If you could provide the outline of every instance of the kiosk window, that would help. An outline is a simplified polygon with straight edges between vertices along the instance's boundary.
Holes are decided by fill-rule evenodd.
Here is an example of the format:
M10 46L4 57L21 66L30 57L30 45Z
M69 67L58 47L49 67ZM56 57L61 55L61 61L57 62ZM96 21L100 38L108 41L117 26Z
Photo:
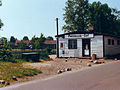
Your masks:
M75 39L71 39L69 40L68 41L68 48L71 49L77 49L77 40Z

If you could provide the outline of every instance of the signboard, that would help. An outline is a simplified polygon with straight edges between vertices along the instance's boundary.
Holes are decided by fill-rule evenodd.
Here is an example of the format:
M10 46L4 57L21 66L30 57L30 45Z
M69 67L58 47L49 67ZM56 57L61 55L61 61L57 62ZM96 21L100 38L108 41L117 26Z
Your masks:
M84 50L85 55L89 55L89 50L87 49Z
M65 38L93 38L94 36L94 34L68 34L70 35L65 35Z

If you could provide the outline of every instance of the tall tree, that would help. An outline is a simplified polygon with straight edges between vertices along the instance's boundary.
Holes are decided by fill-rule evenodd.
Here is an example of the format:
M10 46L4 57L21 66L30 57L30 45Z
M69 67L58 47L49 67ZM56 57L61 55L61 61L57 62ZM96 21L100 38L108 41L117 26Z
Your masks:
M54 40L52 36L49 36L45 39L48 40Z
M4 25L0 19L0 28Z
M101 2L94 2L90 5L89 10L89 15L90 19L89 17L89 23L94 26L94 31L97 32L101 33L105 33L112 34L110 33L115 34L117 31L116 24L117 18L118 18L120 13L115 9L111 8L106 4L102 4Z
M24 40L29 40L28 36L24 36L23 39Z
M41 34L39 40L38 38L39 45L40 46L36 48L40 49L43 49L44 47L44 43L46 39L42 33Z
M79 31L86 31L87 29L88 22L87 24L88 20L88 13L89 5L88 0L69 0L66 2L66 6L64 10L65 10L64 17L65 23L67 23L63 26L63 30L66 32Z
M1 36L0 41L4 41L3 42L8 39L6 37L2 37Z
M3 61L7 61L11 60L12 55L10 51L11 51L11 49L8 43L7 42L7 38L6 40L5 38L4 43L1 48L3 49L0 49L0 57Z
M44 47L44 42L46 39L42 33L41 33L40 37L38 37L34 36L31 41L32 50L33 49L43 49Z
M11 43L15 43L16 41L17 40L13 37L15 36L11 36L10 41Z
M35 41L39 39L35 36L33 36L31 40L31 48L33 49L37 48L35 46Z
M2 22L0 18L0 30L1 28L4 24ZM0 7L2 5L2 1L0 0Z

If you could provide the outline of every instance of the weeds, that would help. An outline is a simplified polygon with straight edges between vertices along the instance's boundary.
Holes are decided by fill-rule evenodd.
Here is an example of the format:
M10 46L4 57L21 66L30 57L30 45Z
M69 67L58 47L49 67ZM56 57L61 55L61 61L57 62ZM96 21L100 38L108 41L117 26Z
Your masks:
M42 73L42 71L41 70L26 68L24 68L21 63L17 63L16 65L16 63L4 62L0 62L0 80L11 81L12 81L12 77L15 76L19 78L22 78L28 76L32 76L36 75L40 73Z

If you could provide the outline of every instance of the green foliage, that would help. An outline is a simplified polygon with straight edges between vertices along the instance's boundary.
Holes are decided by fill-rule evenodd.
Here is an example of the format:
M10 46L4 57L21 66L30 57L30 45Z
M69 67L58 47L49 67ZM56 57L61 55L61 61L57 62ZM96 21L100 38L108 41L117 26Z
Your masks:
M27 53L36 52L40 54L40 59L51 60L49 56L47 55L52 54L53 54L52 51L52 49L50 53L48 53L47 49L40 49L36 50L38 49L32 50L28 49L30 50L26 49L25 50L21 50L11 51L13 57L12 58L14 59L11 59L11 62L15 63L16 61L16 63L21 62L27 62L26 59L22 59L22 53ZM32 58L27 61L33 61L33 62L37 60L35 58L32 60ZM53 53L55 50L54 48ZM36 60L34 60L34 59L35 59Z
M31 43L32 49L43 49L44 47L44 42L46 39L42 33L41 33L40 37L36 37L34 36L31 41Z
M4 24L3 25L1 18L0 21L0 30L1 28ZM0 0L0 7L2 4L2 0Z
M7 62L3 63L5 62L0 62L0 72L1 72L0 76L0 80L11 81L12 81L12 77L15 76L19 78L22 78L23 77L36 75L40 73L42 73L42 71L40 70L28 68L24 68L21 63L16 63L18 64L14 63Z
M94 26L94 30L95 32L104 33L112 34L116 35L116 34L119 30L120 28L117 28L117 27L120 23L115 23L118 22L118 17L120 17L120 12L115 9L111 8L106 4L101 4L101 2L94 2L90 5L89 10L89 17L90 17L89 21L90 19L89 23Z
M49 36L45 39L48 40L54 40L53 37Z
M25 44L22 40L19 44L18 42L18 46L19 48L24 50L26 47L26 42Z
M88 26L94 26L94 32L103 33L101 34L105 33L115 35L120 35L120 11L117 10L113 8L111 8L106 4L102 4L99 0L98 2L94 2L91 4L88 3L88 0L68 0L66 3L65 11L64 15L64 19L66 24L63 26L63 30L66 32L81 31L88 31Z
M2 4L2 0L0 0L0 7Z
M0 41L4 41L3 42L8 39L6 37L2 37L1 36Z
M51 54L56 54L56 49L52 49L51 52Z
M1 18L0 21L0 29L4 24L2 22ZM0 4L1 6L1 1Z
M44 51L48 53L49 54L50 54L52 49L47 47L47 48L44 49Z
M9 60L9 62L16 63L22 63L27 62L23 59L17 59L13 58Z
M40 52L40 59L48 60L52 60L48 55L48 53L45 48L41 54Z
M66 2L66 6L64 10L65 10L64 19L66 24L63 26L63 30L66 32L77 31L86 31L88 22L88 9L89 7L88 0L69 0Z
M17 40L13 37L15 36L11 36L10 41L11 43L15 43L16 41Z
M9 61L10 60L12 56L10 50L11 52L11 48L10 48L8 43L7 42L7 38L4 42L4 46L3 44L2 49L0 49L0 57L2 61Z
M23 40L29 40L29 39L26 35L25 37L24 35Z

